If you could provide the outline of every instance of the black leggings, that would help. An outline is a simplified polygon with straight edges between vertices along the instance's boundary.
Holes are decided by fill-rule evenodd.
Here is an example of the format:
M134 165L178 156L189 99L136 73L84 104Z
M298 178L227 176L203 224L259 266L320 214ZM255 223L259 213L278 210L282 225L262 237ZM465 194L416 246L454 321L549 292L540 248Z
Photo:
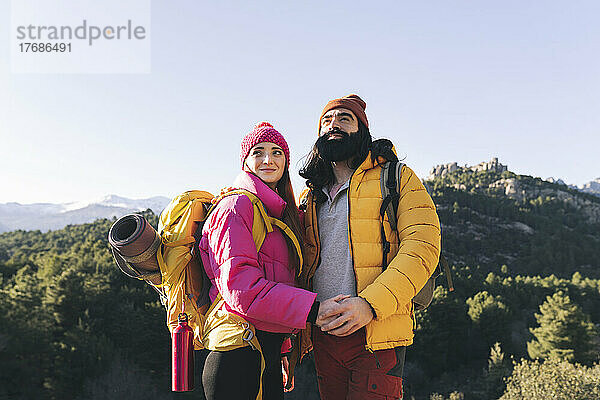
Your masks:
M225 352L213 351L209 352L203 368L202 382L206 399L211 400L245 399L254 400L258 394L260 371L260 354L249 346L242 348ZM263 351L266 366L263 375L263 400L283 400L283 379L281 369L281 348L284 338L284 334L256 330L257 337Z

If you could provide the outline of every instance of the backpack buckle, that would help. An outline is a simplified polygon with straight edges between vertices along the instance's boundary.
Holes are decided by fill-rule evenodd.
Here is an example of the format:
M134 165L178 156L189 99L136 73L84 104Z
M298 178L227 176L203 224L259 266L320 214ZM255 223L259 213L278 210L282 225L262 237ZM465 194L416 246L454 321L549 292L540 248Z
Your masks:
M253 343L251 342L254 337L254 333L250 328L250 327L249 323L245 322L241 324L241 326L244 330L242 333L242 340L246 342L252 349L256 350L256 349Z

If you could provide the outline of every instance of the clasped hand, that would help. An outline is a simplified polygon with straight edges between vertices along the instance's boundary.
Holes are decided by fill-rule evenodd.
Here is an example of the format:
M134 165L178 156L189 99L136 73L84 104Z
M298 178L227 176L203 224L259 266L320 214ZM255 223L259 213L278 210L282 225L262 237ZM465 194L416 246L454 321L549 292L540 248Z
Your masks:
M373 319L373 313L371 307L367 301L360 297L351 297L347 295L339 295L320 303L316 324L321 330L330 334L342 337L350 335L366 325Z

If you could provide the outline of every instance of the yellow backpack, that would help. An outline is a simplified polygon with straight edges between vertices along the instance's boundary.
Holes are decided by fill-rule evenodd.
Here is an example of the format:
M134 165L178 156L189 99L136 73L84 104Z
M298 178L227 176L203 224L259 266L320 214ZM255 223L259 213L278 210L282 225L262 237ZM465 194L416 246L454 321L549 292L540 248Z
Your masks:
M158 229L162 244L156 254L162 278L161 285L152 285L158 288L164 301L167 312L167 326L171 332L178 324L178 315L184 311L188 316L188 324L194 332L194 348L221 351L227 351L249 346L261 353L261 368L258 400L262 398L262 377L265 367L265 360L253 326L242 317L228 312L223 308L224 302L220 294L211 305L207 291L210 285L199 256L194 254L200 237L204 223L218 202L224 197L236 194L246 195L251 201L253 206L253 220L252 235L258 252L261 248L267 233L272 232L275 225L291 239L298 254L301 266L303 261L300 245L292 230L283 222L268 215L260 199L252 193L245 190L233 190L220 196L213 202L213 195L204 191L188 191L174 198L160 215Z
M194 334L193 343L196 350L204 349L220 351L227 351L249 346L261 353L261 382L257 399L262 399L262 374L265 367L264 358L253 326L242 317L227 311L224 307L225 303L220 293L211 305L208 293L210 284L198 253L198 245L205 221L221 198L232 195L244 195L250 199L253 209L252 237L259 252L267 234L273 231L275 225L292 240L302 266L302 253L297 239L289 227L281 221L268 215L260 199L252 193L245 190L232 190L216 198L206 191L188 191L174 198L161 214L157 233L140 215L126 215L112 225L108 237L117 266L128 276L146 281L157 291L167 313L167 326L171 332L179 323L179 315L185 313L190 327ZM130 254L139 252L143 246L143 251L135 256Z
M157 252L157 257L162 277L162 284L156 285L166 297L167 325L171 332L178 324L178 315L184 311L188 316L188 325L194 330L194 346L197 350L202 348L224 351L250 345L254 348L260 349L253 326L239 316L225 311L223 307L224 302L220 294L211 305L208 296L209 283L199 256L194 256L195 247L205 221L218 202L224 197L236 194L246 195L252 201L254 214L252 232L257 251L261 248L267 233L272 232L274 226L279 227L293 242L302 264L302 253L297 239L289 227L281 221L268 215L260 199L252 193L244 190L233 190L222 195L212 204L213 195L204 191L188 191L174 198L161 214L159 220L158 230L162 243Z

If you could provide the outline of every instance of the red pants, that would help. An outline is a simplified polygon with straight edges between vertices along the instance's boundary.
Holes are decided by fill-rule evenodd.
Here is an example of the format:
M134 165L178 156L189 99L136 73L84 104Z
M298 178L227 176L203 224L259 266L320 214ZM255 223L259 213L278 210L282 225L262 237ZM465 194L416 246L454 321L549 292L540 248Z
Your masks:
M322 400L349 400L362 399L369 400L398 399L402 398L402 374L405 348L382 350L371 353L365 349L366 342L364 328L346 337L338 337L324 333L317 327L313 327L312 336L314 355L320 394Z

